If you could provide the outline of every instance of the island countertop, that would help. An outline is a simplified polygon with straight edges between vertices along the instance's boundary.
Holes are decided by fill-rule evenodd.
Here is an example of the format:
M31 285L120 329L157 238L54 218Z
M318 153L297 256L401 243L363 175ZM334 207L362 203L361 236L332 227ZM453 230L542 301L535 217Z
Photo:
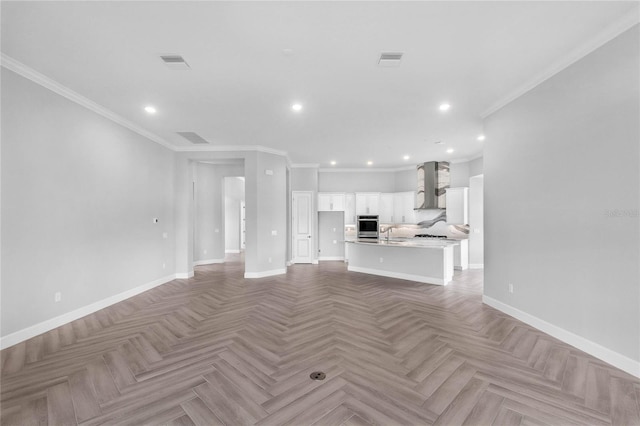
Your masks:
M441 249L461 244L460 242L455 240L419 239L414 238L398 239L391 239L387 241L387 240L383 238L381 239L365 239L345 240L346 243L367 245L390 246L396 247L415 248Z

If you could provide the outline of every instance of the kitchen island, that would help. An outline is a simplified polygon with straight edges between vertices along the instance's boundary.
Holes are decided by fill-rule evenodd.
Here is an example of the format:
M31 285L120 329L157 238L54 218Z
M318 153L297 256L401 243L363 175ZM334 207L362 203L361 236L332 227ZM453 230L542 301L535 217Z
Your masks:
M446 285L452 280L454 267L454 255L453 250L456 243L444 241L389 241L382 240L363 240L345 241L348 246L348 270L352 271L439 285Z

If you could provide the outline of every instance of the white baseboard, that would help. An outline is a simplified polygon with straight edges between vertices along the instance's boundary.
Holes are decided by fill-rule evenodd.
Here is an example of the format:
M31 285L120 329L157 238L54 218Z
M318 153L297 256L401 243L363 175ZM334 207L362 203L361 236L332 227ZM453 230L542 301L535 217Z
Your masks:
M238 249L225 249L225 253L234 254L239 254L241 251Z
M282 268L282 269L271 270L258 272L245 272L244 274L244 278L260 278L277 275L286 274L287 270L286 268Z
M318 259L313 259L311 263L315 265L317 265L319 263Z
M358 267L349 265L346 270L350 271L382 276L407 280L436 285L447 285L444 280L432 277L423 276L389 271Z
M211 264L215 264L224 263L224 259L204 259L206 260L201 260L193 262L193 266L198 266Z
M105 308L119 302L176 279L176 275L169 275L158 279L123 292L106 298L34 325L0 338L0 349L4 349L56 328Z
M469 264L469 269L484 269L484 264Z
M318 261L344 261L344 256L320 256L322 257L318 257Z
M175 276L176 279L188 279L194 277L194 272L193 270L186 273L176 273Z
M640 362L627 357L587 339L518 309L483 294L483 303L484 303L521 321L558 339L583 351L630 374L640 378Z
M454 270L458 270L460 271L468 269L469 267L458 266L454 266Z

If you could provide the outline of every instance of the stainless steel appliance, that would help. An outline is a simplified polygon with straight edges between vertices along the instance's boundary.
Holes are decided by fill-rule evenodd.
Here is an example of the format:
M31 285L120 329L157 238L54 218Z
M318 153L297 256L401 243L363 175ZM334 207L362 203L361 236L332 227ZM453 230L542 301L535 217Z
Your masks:
M357 239L379 239L379 219L378 215L359 215L357 218Z

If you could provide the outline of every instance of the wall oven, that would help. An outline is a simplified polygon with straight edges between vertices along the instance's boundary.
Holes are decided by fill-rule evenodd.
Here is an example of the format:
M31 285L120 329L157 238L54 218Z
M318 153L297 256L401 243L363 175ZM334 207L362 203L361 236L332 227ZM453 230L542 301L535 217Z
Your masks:
M379 220L378 215L359 215L357 218L357 239L379 239Z

